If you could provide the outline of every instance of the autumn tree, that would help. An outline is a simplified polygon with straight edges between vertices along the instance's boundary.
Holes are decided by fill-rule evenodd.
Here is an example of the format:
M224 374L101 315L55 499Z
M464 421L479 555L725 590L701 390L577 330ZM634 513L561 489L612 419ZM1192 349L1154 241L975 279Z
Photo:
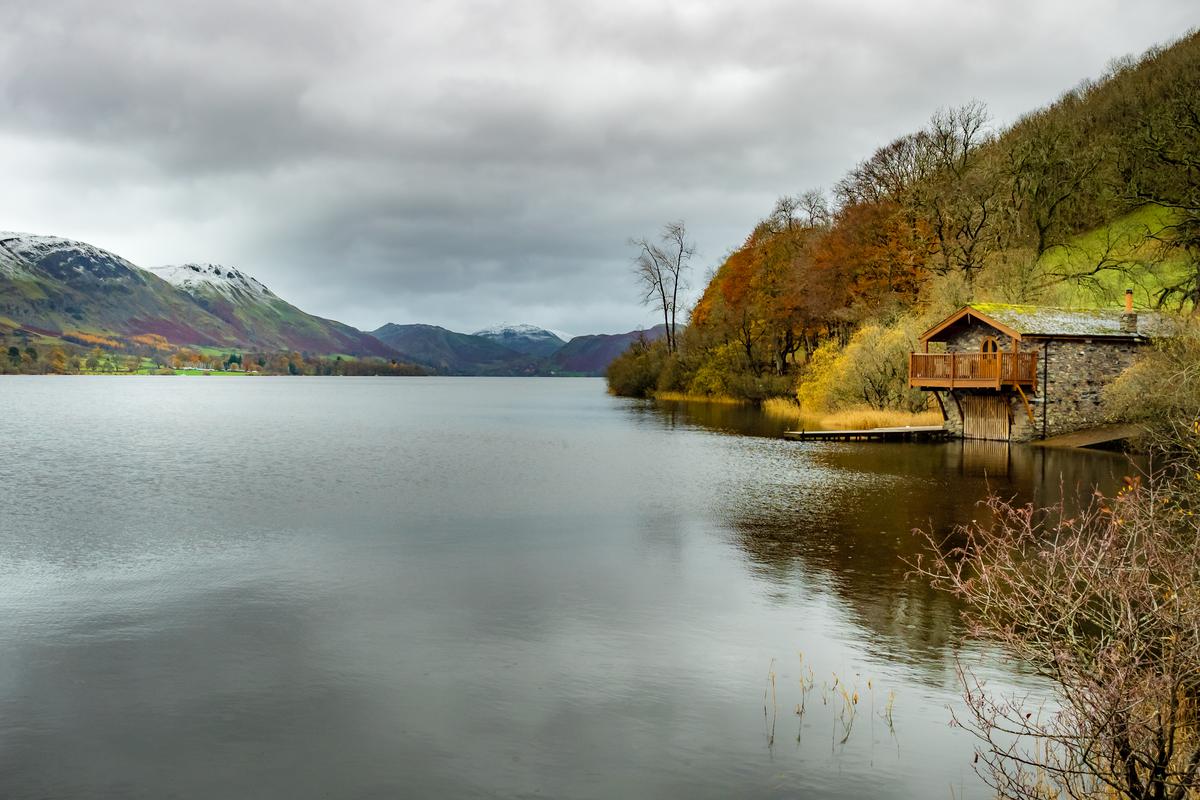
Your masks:
M676 320L680 293L686 290L686 275L696 251L695 244L689 241L685 223L681 220L665 224L656 243L644 237L630 240L630 245L638 250L634 260L634 273L643 291L642 302L656 307L661 311L666 331L665 335L668 351L674 353L678 350Z
M68 357L64 350L60 347L53 347L50 352L47 360L50 368L53 372L61 374L68 371Z
M829 306L822 291L822 276L813 272L812 250L826 229L824 200L815 192L794 198L782 197L768 217L761 222L743 244L725 259L692 312L692 322L702 346L712 353L720 352L727 369L731 362L727 347L733 344L742 355L741 369L756 377L768 372L776 376L789 375L799 353L808 354L816 347L818 333L824 329Z

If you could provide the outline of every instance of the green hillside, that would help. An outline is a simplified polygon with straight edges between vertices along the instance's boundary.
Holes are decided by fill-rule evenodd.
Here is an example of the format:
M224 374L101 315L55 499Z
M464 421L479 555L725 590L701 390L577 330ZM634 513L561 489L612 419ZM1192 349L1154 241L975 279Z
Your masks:
M1037 265L1048 285L1041 299L1053 305L1089 308L1111 306L1120 302L1127 287L1134 289L1136 304L1140 307L1158 307L1164 300L1164 292L1188 278L1188 259L1185 253L1162 245L1160 240L1170 235L1172 211L1156 206L1144 206L1100 228L1070 237L1066 243L1045 253Z

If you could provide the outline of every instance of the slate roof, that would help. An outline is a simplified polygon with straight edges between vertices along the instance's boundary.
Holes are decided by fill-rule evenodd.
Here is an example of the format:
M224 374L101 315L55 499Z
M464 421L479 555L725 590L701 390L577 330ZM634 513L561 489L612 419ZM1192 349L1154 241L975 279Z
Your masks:
M988 303L972 303L922 335L922 340L930 338L955 323L963 316L975 316L985 322L989 320L1015 332L1020 337L1053 337L1134 338L1120 330L1120 322L1124 309L1072 309L1041 306ZM1133 336L1142 338L1169 333L1168 320L1156 312L1138 311L1138 331Z

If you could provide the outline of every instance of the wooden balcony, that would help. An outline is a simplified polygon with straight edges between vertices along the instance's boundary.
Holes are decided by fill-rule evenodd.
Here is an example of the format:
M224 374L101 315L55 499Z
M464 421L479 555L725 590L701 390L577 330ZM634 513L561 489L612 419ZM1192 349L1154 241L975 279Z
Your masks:
M910 353L909 369L910 387L931 389L938 388L986 388L999 389L1005 386L1028 387L1037 388L1038 352L981 353L948 353L942 354Z

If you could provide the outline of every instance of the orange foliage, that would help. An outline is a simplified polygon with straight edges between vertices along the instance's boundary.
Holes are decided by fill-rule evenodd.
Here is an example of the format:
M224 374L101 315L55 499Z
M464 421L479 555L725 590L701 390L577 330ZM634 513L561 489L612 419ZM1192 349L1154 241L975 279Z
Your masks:
M726 258L692 311L691 324L699 336L713 346L736 342L753 372L768 369L784 375L800 353L811 353L818 343L829 336L845 337L864 318L891 305L907 306L915 302L926 276L925 264L932 251L932 237L926 224L892 199L846 205L829 224L804 225L797 222L769 220L758 225L743 245Z
M814 254L814 269L826 272L841 289L837 305L868 312L891 301L914 303L926 275L925 265L934 245L927 224L920 220L910 220L898 204L891 201L850 205L840 211L835 225L818 245Z
M78 344L96 347L96 346L111 349L116 349L120 347L120 342L112 338L80 331L68 331L63 333L61 338Z
M139 345L159 350L167 350L173 347L165 337L155 334L139 334L129 338L129 342Z

